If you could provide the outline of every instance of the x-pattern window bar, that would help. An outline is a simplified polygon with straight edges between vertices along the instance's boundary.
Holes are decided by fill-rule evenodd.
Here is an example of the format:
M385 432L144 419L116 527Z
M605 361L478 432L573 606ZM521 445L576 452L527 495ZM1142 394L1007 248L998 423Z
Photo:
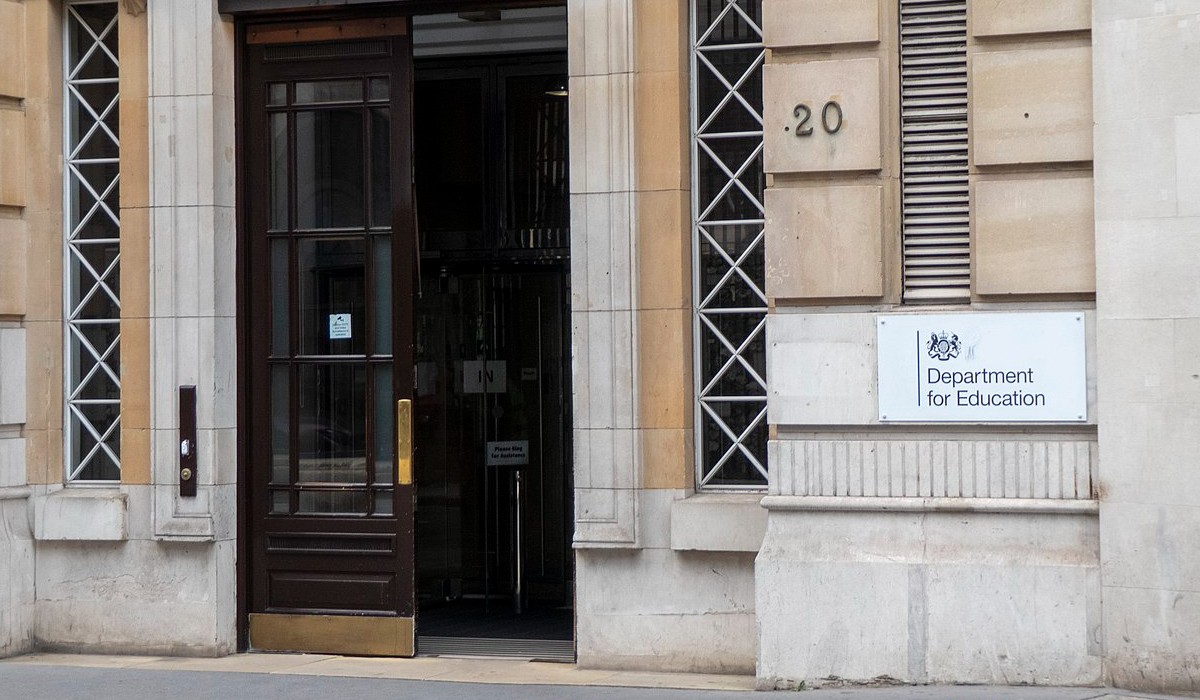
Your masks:
M65 476L68 481L109 481L119 478L120 394L120 298L116 283L120 265L119 236L120 216L111 204L119 195L119 135L115 120L119 103L119 59L109 45L117 34L118 10L116 0L67 0L65 17L64 134L65 169L64 188L65 233L64 278L66 424L65 429Z
M766 435L765 326L767 299L763 289L763 232L761 74L765 56L759 20L761 0L693 0L692 52L693 276L697 458L697 488L760 489L766 485Z

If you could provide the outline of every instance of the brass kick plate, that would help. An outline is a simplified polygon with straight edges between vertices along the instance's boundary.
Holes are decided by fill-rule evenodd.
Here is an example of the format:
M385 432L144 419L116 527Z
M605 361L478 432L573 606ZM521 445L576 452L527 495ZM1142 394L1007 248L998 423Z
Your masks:
M414 655L413 618L378 616L271 614L251 613L249 621L250 647L258 650L380 656L394 656L409 657Z

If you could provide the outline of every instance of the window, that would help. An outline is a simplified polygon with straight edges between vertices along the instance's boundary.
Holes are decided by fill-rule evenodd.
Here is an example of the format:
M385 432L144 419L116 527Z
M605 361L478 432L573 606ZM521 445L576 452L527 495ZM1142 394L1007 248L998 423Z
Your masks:
M902 159L901 176L904 299L905 303L940 302L967 302L970 292L969 218L966 44L966 0L900 0L900 40Z
M763 195L762 67L765 54L761 38L761 0L692 0L692 139L693 277L697 459L697 488L761 489L767 484L766 455L768 429L766 417L765 334L767 300L764 290L764 218Z
M65 244L64 259L65 479L78 482L119 480L120 474L120 418L119 183L117 2L74 0L65 5L64 68L64 224Z

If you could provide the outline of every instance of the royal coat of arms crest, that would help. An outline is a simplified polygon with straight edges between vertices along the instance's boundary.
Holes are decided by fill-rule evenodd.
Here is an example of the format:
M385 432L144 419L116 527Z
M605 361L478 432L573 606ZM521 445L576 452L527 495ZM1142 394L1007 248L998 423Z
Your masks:
M958 335L943 331L940 333L934 332L930 333L930 337L927 345L928 355L932 358L943 361L958 357L961 347Z

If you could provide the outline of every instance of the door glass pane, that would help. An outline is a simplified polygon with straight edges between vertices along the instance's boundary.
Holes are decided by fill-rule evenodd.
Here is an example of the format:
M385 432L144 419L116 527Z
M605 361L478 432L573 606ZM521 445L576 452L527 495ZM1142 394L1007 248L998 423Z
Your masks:
M384 77L369 78L369 101L387 101L390 96L390 88L388 78Z
M390 114L387 108L376 108L371 110L371 175L372 207L371 226L379 228L390 228L392 217L391 205L390 152Z
M369 503L369 493L362 491L300 491L299 496L298 514L311 514L334 515L338 514L357 515L366 514Z
M393 471L395 436L395 402L393 398L393 373L390 365L376 365L374 369L375 382L374 401L375 443L375 484L389 484L393 482Z
M341 102L361 102L363 93L362 81L357 79L347 80L303 81L295 83L295 104L319 104Z
M414 141L417 177L418 225L427 250L477 249L486 247L483 240L484 210L484 163L482 119L482 84L478 78L418 81L415 88L414 110L415 132L422 135Z
M366 374L364 365L338 364L307 364L299 366L298 483L365 483L367 479L366 458Z
M377 236L373 239L374 257L373 262L375 305L375 344L374 353L378 355L387 355L392 353L392 262L390 237Z
M290 492L286 490L271 490L271 514L280 514L287 515L290 511Z
M360 109L330 109L296 112L296 215L298 229L357 228L364 224L364 118Z
M270 269L271 283L271 317L272 333L271 354L275 356L287 356L289 351L289 278L288 241L284 239L272 239L270 243L270 251L271 265Z
M300 355L344 355L365 353L366 320L365 277L365 243L360 239L300 239L296 241L298 302L300 330Z
M287 125L288 115L284 113L275 113L270 115L270 178L271 182L270 205L271 218L269 227L273 230L286 230L288 226L288 213L289 205L287 172L288 166L288 138Z
M393 503L394 492L390 490L386 491L380 491L375 493L375 501L374 514L381 516L393 515L394 512Z
M289 422L290 408L288 398L290 394L288 366L284 365L274 365L271 370L271 409L272 431L272 461L271 484L290 484L290 427Z
M268 95L267 106L282 106L286 104L287 83L271 83L268 87Z

